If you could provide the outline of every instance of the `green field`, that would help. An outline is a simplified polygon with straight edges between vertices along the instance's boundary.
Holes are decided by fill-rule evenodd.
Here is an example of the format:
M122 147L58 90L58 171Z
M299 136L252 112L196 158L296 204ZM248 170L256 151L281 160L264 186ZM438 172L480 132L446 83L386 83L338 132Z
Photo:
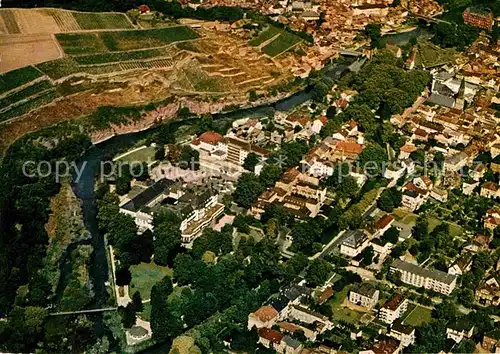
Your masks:
M130 270L132 275L132 279L129 290L130 294L133 294L137 289L140 293L143 300L146 300L150 298L151 289L153 286L155 284L161 280L167 275L172 276L173 273L172 270L167 267L159 266L152 262L150 263L142 263L138 265L134 265L130 267Z
M249 41L249 45L254 46L258 46L265 42L269 40L283 31L283 30L271 25L266 29L259 33L259 35Z
M81 28L85 30L104 29L133 29L134 27L132 24L124 14L110 13L94 13L72 12L73 16Z
M164 48L156 48L150 49L126 52L118 52L99 54L95 54L75 57L74 60L79 64L84 65L99 64L117 62L131 60L136 60L147 59L164 56L169 52Z
M14 70L4 74L0 74L0 94L8 91L25 84L38 78L42 76L43 74L39 72L36 68L32 66L28 66L20 69Z
M29 97L37 94L54 87L48 80L44 80L36 83L21 90L11 94L7 96L3 99L0 99L0 110L18 102Z
M273 41L262 48L262 51L268 55L274 57L288 50L292 47L298 43L302 41L302 39L295 35L288 32L282 32L280 36Z
M403 323L408 325L415 326L419 326L426 323L430 322L432 319L432 311L429 309L420 306L416 306L407 316L404 320Z
M452 48L442 48L428 41L423 41L418 44L418 51L416 63L418 65L423 65L428 68L446 64L452 62L457 54L456 50Z
M69 34L57 34L56 37L66 54L71 55L79 55L103 53L117 51L127 51L166 46L170 43L198 38L197 33L187 27L181 26L174 27L144 30L114 31L112 32L87 33Z
M145 147L140 150L135 151L127 155L120 158L119 161L124 162L122 163L143 162L147 162L149 163L154 161L155 151L156 150L152 147Z
M4 121L25 114L34 109L38 108L51 102L59 96L55 89L53 90L47 90L42 94L20 105L1 114L0 121Z
M350 289L347 285L341 292L335 293L331 299L327 303L331 306L333 314L332 319L337 321L342 320L354 324L358 322L363 315L363 313L352 310L351 309L342 307L342 304L347 296Z

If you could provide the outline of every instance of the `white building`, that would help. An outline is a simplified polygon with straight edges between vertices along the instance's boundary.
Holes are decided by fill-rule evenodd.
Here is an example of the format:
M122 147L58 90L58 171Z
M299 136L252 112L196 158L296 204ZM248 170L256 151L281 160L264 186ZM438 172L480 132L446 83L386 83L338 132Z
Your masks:
M391 327L389 334L389 336L394 338L400 341L403 347L407 347L414 344L416 338L415 333L415 329L411 326L401 324L401 320L397 320Z
M456 285L457 277L453 275L437 270L431 270L409 263L396 259L395 258L390 268L390 272L399 272L401 275L401 281L414 286L433 290L433 291L447 295L451 294Z
M360 283L362 284L357 284L352 287L349 293L349 301L354 304L371 309L375 306L379 299L379 290L375 288L369 283Z
M363 232L359 230L350 230L345 232L346 234L341 244L340 249L340 253L347 256L351 257L355 257L362 252L364 248L366 248L369 242L367 235Z
M408 305L408 300L403 297L403 296L399 294L395 294L392 298L386 301L384 305L380 308L378 316L380 320L391 325L396 319L400 318L403 313L406 312Z

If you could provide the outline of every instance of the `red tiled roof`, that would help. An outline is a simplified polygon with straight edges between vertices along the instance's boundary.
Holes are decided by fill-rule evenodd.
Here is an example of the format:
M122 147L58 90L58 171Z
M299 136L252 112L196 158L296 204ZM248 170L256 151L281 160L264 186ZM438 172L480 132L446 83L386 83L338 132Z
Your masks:
M336 149L348 153L358 154L362 152L363 148L363 145L354 142L344 141L338 141L336 145Z
M334 290L333 289L329 287L330 288L325 289L319 296L317 300L318 304L322 304L328 300L334 294Z
M399 341L392 339L384 339L374 344L372 348L370 349L376 354L392 354L398 350L399 346Z
M482 186L482 188L488 189L489 190L494 191L498 190L498 185L496 183L492 182L485 182Z
M279 332L275 330L266 328L260 328L258 332L260 337L268 340L269 341L273 343L279 344L281 341L283 337L283 335Z
M319 120L324 124L322 125L326 125L328 122L328 120L326 116L323 115L319 117Z
M220 134L216 132L211 131L207 131L200 135L199 140L207 144L213 145L217 145L223 138L224 137Z
M392 311L395 311L405 299L402 295L398 294L395 294L393 297L384 303L383 308L386 308Z
M408 144L400 148L400 150L406 153L411 153L417 150L416 146L412 145L408 145Z
M391 215L387 214L386 214L378 220L375 224L376 228L378 229L382 229L384 228L391 223L394 219Z
M257 310L254 314L257 317L262 321L265 322L271 320L279 315L279 314L276 309L275 309L271 306L263 306Z

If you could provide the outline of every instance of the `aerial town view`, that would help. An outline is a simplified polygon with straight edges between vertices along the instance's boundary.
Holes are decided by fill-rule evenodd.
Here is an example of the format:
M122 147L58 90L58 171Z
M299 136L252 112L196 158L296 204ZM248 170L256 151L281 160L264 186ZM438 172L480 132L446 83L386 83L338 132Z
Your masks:
M500 0L4 0L0 6L0 353L325 354L500 353Z

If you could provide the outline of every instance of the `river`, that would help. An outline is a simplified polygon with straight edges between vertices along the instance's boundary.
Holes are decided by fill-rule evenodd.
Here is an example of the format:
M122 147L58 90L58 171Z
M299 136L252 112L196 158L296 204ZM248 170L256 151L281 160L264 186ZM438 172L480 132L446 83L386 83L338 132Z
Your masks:
M89 274L93 285L94 299L90 307L99 308L107 306L108 296L106 285L108 281L109 269L106 254L106 244L104 236L99 231L97 217L97 208L94 191L96 179L101 167L101 162L112 159L118 153L130 148L156 131L159 127L154 127L148 130L114 137L101 143L94 145L77 163L78 170L83 171L79 180L74 173L72 186L76 195L81 201L84 223L91 236L91 244L94 250L91 259L92 263L89 270ZM277 102L247 109L239 109L225 113L213 114L214 120L234 120L246 117L263 117L271 115L276 111L288 111L310 100L313 92L303 90ZM347 65L334 63L324 70L322 74L333 78L339 78L346 69ZM102 322L102 314L96 314L92 316L97 334L102 336L105 328ZM181 121L175 121L165 124L170 124L177 128L183 125L192 123L198 118L192 117ZM64 273L68 268L67 263L64 268Z

